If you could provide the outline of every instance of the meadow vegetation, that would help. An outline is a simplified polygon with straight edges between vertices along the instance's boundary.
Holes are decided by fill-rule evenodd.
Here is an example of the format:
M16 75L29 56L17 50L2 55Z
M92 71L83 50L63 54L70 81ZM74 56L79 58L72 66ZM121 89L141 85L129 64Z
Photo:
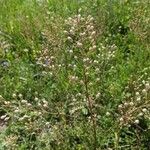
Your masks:
M150 150L150 44L150 5L149 0L0 0L0 150Z

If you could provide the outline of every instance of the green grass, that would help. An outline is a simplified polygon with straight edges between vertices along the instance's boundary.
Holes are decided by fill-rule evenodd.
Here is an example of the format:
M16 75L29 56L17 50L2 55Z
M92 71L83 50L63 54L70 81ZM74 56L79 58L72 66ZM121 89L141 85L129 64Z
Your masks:
M0 150L56 150L89 150L148 150L150 146L150 61L149 20L150 16L149 1L147 0L142 1L136 0L132 1L126 0L119 1L107 0L1 0L0 5L0 104Z

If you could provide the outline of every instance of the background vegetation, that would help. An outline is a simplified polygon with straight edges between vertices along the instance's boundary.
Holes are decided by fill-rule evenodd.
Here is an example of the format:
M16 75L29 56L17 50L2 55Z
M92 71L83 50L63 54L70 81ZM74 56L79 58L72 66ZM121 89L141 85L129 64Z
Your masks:
M150 149L150 52L150 7L149 0L0 0L0 104L0 150L48 150L52 149L57 150L120 150L146 150Z

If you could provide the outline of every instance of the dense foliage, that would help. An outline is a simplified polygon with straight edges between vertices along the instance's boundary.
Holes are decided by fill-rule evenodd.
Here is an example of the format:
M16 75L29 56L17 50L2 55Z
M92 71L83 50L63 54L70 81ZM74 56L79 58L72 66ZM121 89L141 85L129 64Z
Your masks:
M150 149L150 50L150 17L149 0L63 0L0 0L0 150L93 150L146 150Z

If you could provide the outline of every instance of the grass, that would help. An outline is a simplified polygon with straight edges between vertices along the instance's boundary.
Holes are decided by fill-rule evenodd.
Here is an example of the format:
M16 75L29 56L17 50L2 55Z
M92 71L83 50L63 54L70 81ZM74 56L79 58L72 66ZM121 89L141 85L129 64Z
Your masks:
M48 150L52 149L61 150L86 150L148 150L150 147L150 88L150 58L149 24L150 12L148 0L140 1L134 1L124 0L120 1L100 0L13 0L0 0L0 67L0 150Z

